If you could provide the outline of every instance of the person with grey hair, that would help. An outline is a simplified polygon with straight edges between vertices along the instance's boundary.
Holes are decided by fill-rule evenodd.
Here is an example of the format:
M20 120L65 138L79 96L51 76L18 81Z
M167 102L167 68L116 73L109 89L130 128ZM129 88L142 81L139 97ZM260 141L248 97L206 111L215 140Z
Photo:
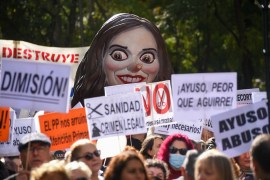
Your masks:
M251 155L251 168L254 173L255 179L265 180L269 180L270 178L270 135L268 134L261 134L256 137L252 143L250 151Z

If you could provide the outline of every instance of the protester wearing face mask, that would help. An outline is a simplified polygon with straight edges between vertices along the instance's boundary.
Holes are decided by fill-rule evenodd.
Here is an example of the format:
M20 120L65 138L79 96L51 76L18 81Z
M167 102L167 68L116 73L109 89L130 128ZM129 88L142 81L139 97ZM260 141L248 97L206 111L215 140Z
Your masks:
M168 166L170 171L169 180L174 179L176 179L181 176L181 171L180 171L186 155L187 151L194 148L192 143L190 139L186 136L179 133L178 134L174 134L167 137L163 142L159 150L158 155L158 159L162 160L167 163Z

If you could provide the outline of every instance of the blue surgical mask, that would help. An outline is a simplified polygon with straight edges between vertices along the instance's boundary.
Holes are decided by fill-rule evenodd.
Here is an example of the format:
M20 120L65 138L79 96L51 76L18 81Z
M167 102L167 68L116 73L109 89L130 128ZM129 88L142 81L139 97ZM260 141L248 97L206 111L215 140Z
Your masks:
M178 154L170 154L169 160L169 164L174 168L176 169L180 169L184 161L185 157L184 155Z

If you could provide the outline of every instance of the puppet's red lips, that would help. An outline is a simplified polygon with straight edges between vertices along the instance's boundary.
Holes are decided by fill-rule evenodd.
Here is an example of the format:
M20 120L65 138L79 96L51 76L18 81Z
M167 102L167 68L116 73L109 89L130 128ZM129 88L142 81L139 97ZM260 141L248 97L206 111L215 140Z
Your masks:
M117 76L121 81L121 82L125 84L134 83L143 82L145 79L145 77L138 75L133 76L129 75L119 75Z

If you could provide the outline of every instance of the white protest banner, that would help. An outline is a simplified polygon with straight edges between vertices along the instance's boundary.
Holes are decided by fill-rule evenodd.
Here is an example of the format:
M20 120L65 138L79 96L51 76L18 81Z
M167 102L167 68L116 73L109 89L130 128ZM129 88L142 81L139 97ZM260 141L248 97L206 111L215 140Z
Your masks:
M41 63L20 61L10 60L3 59L2 63L2 73L0 95L0 106L5 106L19 108L23 108L33 110L41 110L50 111L67 112L69 105L70 83L70 75L71 67L67 65L60 64L46 63Z
M35 124L34 122L34 118L24 118L20 119L15 119L14 122L14 127L12 131L12 136L13 140L2 144L1 142L0 145L0 156L17 156L19 155L18 146L20 142L20 140L23 136L32 132L36 132Z
M187 121L181 124L179 123L172 124L161 126L155 127L154 133L160 134L169 135L177 133L180 133L185 135L189 137L190 139L195 140L201 140L201 136L203 128L203 123L202 121L198 123L193 123L193 124Z
M148 84L136 87L135 90L142 93L143 101L146 114L145 114L147 122L146 123L147 127L165 125L175 123L173 119L173 108L172 97L170 81L168 80L164 81L152 83L148 83Z
M63 47L65 48L54 47L42 46L22 41L4 40L0 40L0 59L2 58L11 59L15 59L21 61L25 61L29 62L33 61L38 62L50 62L68 64L72 67L71 75L73 81L74 80L77 68L79 63L80 63L89 47L81 47L75 48Z
M258 102L263 100L267 100L267 93L265 92L252 92L252 99L253 103Z
M215 115L211 117L213 123L213 127L215 138L217 144L217 148L221 151L225 153L229 157L234 157L249 151L251 143L256 136L263 133L269 133L267 105L265 101L260 102L256 103L245 106L240 107L236 109L225 112Z
M237 107L239 107L245 105L252 104L253 102L252 96L252 92L259 92L259 88L255 88L251 89L245 89L237 90Z
M84 101L86 112L87 121L89 133L90 135L90 139L97 139L105 137L120 135L126 135L146 133L146 128L144 116L144 107L143 109L141 94L139 93L129 93L125 94L100 97L85 99Z
M118 94L130 93L135 92L135 87L138 86L147 84L144 82L140 82L142 83L138 83L124 84L112 86L108 86L104 87L105 92L105 96L113 95Z
M212 125L210 117L212 115L220 113L236 107L236 92L237 88L236 73L199 73L195 74L173 74L172 77L173 105L174 103L174 119L181 124L185 121L190 121L195 124L199 121L203 121L206 129L212 130L211 124Z

